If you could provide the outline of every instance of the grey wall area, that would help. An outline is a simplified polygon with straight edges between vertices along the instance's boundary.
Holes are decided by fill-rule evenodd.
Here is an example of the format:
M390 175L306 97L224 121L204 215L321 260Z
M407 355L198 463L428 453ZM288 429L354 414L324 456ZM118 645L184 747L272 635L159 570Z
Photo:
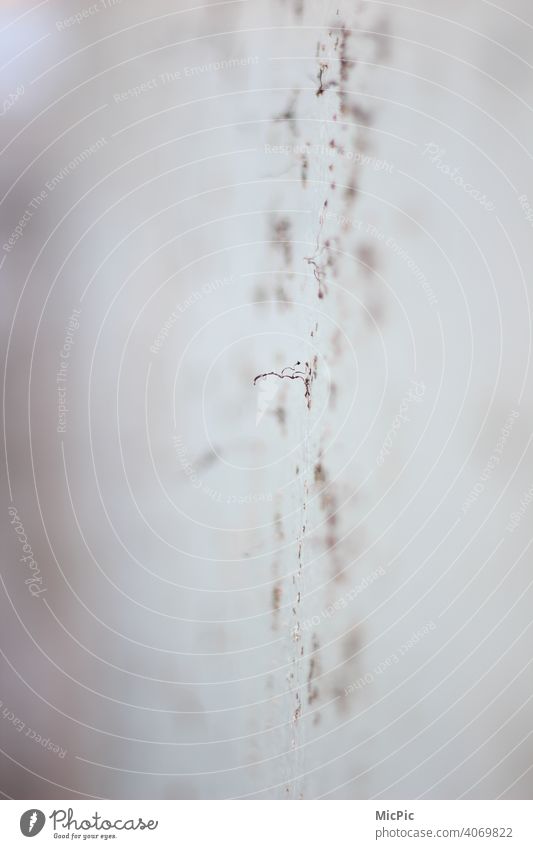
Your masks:
M532 558L533 474L532 470L531 313L533 258L533 10L527 0L414 0L410 3L344 0L232 0L214 3L126 0L6 2L1 5L0 334L3 390L0 627L0 791L6 799L227 799L530 798L533 791Z

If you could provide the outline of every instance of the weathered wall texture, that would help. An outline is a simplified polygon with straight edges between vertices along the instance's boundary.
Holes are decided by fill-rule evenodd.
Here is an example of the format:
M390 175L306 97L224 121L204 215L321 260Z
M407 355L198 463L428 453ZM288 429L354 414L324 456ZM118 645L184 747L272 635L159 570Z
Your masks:
M532 258L526 196L532 198L529 4L433 3L407 9L398 3L294 0L186 6L122 1L65 24L74 11L68 3L45 3L18 20L15 6L3 8L6 91L24 90L1 117L2 151L2 333L5 362L5 534L2 597L2 792L12 797L220 798L531 797L530 496L530 301ZM39 571L19 559L30 543ZM11 245L8 241L27 208L31 213ZM28 728L61 749L42 748Z

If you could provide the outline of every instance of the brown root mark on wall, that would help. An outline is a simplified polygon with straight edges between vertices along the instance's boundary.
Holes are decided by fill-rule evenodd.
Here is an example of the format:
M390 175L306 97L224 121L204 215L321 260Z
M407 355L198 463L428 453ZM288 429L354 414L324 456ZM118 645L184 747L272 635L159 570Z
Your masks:
M274 516L274 525L278 542L283 542L285 538L285 534L283 528L282 517L280 513L276 512Z
M257 304L262 303L268 300L268 294L266 290L261 286L257 286L253 292L253 301Z
M336 549L339 543L338 534L338 500L335 483L329 482L329 478L320 453L319 459L314 468L314 483L318 491L319 505L324 518L326 528L323 542L329 559L332 565L333 580L342 581L345 577L340 558Z
M305 188L307 184L307 180L309 165L309 160L307 154L302 154L301 159L301 181L304 188Z
M273 558L271 569L272 578L271 601L272 623L271 621L272 630L278 631L280 622L280 614L283 592L283 581L280 577L280 563L279 553ZM281 524L281 517L276 513L274 520L275 527L278 519ZM276 534L279 538L278 528Z
M333 693L335 700L335 705L337 710L340 714L345 716L349 711L349 706L348 697L346 692L344 688L338 687L334 687Z
M320 61L317 76L317 88L315 92L316 97L320 97L329 89L337 85L335 81L331 80L326 82L324 78L328 69L328 65L325 61Z
M272 591L272 609L273 617L272 626L273 630L277 630L279 626L279 617L282 598L282 586L280 581L273 586Z
M307 681L307 701L310 706L320 695L318 687L314 683L315 679L320 677L319 646L318 639L314 633L312 637L311 653L309 665L309 671Z
M291 300L288 295L283 285L279 284L276 289L276 300L280 309L284 311L285 310L291 308L292 304Z
M287 123L293 136L298 136L298 129L296 115L296 108L299 92L297 88L290 99L286 109L274 116L274 121L277 123Z
M356 626L349 631L345 636L342 647L345 662L356 662L356 656L360 651L362 647L362 642L360 634L360 628Z
M318 285L318 298L322 299L327 291L326 280L326 266L328 263L324 263L322 257L324 250L329 248L329 244L321 244L321 235L324 224L324 217L328 204L327 198L323 204L319 222L319 229L317 235L315 247L313 255L304 257L304 259L313 269L313 274Z
M369 129L375 118L364 95L364 82L368 68L383 54L387 39L378 33L372 34L366 22L366 4L349 4L349 20L334 7L329 23L316 43L314 66L309 75L311 90L301 91L289 81L292 93L284 110L274 120L284 124L285 142L291 142L298 133L298 118L304 119L303 98L312 105L320 123L320 144L314 144L316 121L301 136L307 143L292 155L292 164L300 192L312 190L315 219L306 256L295 253L293 218L289 212L278 213L269 223L273 253L287 278L307 265L308 299L321 309L314 299L332 298L328 309L344 312L342 298L333 284L343 275L343 281L350 280L356 250L350 251L351 215L358 204L364 171L362 155L373 149ZM287 791L297 794L299 745L297 729L302 712L312 706L313 721L318 722L319 645L315 634L308 634L301 627L301 598L306 593L303 585L307 536L315 525L315 507L320 519L320 541L326 566L334 580L348 578L341 555L346 546L338 540L342 534L340 510L342 490L330 477L315 438L306 441L305 456L295 469L299 474L301 519L293 549L296 562L290 581L283 585L283 603L288 606L287 638L291 643L288 677L290 689L291 747L296 760L291 766ZM318 339L318 324L312 319L307 330L313 342L331 363L336 381L331 383L328 404L332 407L345 389L340 377L348 346L340 334ZM269 379L302 381L307 407L311 411L318 368L318 358L281 369L278 360L271 363L275 368L256 376L254 382ZM364 287L368 310L367 321L379 308L380 293L372 278L377 262L371 251L363 247L358 256L360 263L354 285ZM339 678L334 692L338 710L347 709L347 701ZM342 678L356 661L347 657L348 646L343 646ZM282 602L275 594L276 579L271 603L274 611ZM295 402L289 396L291 383L286 386L285 406ZM283 0L292 11L291 2L296 2L305 10L301 0Z
M361 674L361 668L359 654L362 648L363 642L360 626L355 626L348 631L343 642L342 649L342 653L343 659L341 668L344 681L355 681ZM333 690L333 694L335 698L335 704L339 714L344 715L348 713L350 708L350 698L354 698L351 687L347 693L345 686L341 687L337 685Z
M369 326L374 329L376 325L383 323L385 316L385 310L382 301L381 301L374 297L365 304L366 309L365 312L365 318Z
M386 18L382 17L375 25L375 31L371 33L368 33L368 37L375 43L375 59L377 63L389 58L390 54L390 28Z
M278 405L273 412L273 413L279 425L281 430L284 435L286 434L286 420L287 416L285 407Z
M314 480L316 484L321 484L326 482L326 478L324 468L322 462L318 462L314 468Z

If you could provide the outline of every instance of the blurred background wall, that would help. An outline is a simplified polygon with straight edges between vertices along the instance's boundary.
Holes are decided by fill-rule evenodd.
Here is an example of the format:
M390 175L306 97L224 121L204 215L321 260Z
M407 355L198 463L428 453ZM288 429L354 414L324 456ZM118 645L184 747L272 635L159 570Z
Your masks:
M531 796L531 391L531 43L533 19L526 0L421 3L284 0L203 4L101 0L83 5L55 1L2 4L1 226L4 532L1 598L1 792L11 798L482 798Z

